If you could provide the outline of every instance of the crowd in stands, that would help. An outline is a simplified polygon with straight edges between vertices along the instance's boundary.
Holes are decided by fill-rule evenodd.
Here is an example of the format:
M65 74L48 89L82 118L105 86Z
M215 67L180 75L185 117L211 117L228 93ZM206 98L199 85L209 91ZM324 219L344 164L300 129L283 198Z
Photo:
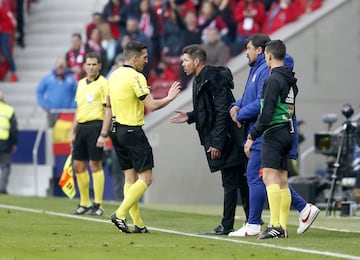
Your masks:
M75 32L71 37L71 47L66 54L67 67L73 72L77 80L84 76L84 71L82 64L86 53L92 51L99 53L103 61L102 73L105 77L111 69L117 56L122 54L123 47L128 41L133 40L144 42L148 47L149 63L143 72L148 79L149 85L154 86L153 93L158 88L158 97L165 95L166 91L161 91L171 80L180 79L184 88L188 80L181 68L181 55L183 47L190 44L203 44L208 53L210 65L223 65L233 57L241 53L244 49L246 40L250 35L260 32L267 34L271 34L285 25L298 19L302 14L315 10L321 6L323 0L109 0L100 11L94 13L85 28L85 37L79 32ZM17 81L13 59L7 50L7 43L1 39L1 46L0 63L2 56L3 64L8 64L14 77L10 76L10 81ZM0 23L0 30L2 35L10 32L13 38L16 23L4 22L1 14ZM9 11L16 15L14 1L8 0L0 0L3 3L0 10ZM20 46L24 46L23 38L19 37L18 42ZM23 0L18 0L15 2L23 2Z
M267 34L271 34L285 25L296 20L303 14L319 8L322 4L322 0L208 0L170 0L166 1L156 0L109 0L101 12L94 13L92 21L86 26L86 49L99 51L105 61L103 73L106 73L111 67L116 56L121 54L124 44L130 40L137 40L146 43L149 49L149 64L144 73L148 79L149 85L153 86L153 94L159 98L165 95L167 91L160 91L175 79L180 79L184 88L188 80L180 68L182 47L191 44L203 44L209 55L209 65L224 65L233 57L241 53L244 49L246 40L250 35L260 32ZM92 35L95 29L95 36Z

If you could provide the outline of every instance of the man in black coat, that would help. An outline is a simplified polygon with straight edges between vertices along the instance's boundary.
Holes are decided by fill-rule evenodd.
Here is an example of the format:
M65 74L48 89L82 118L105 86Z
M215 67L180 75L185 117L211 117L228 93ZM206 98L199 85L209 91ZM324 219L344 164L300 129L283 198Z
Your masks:
M233 87L233 78L230 70L224 67L216 67L205 65L206 61L206 53L199 44L187 45L183 50L184 55L182 65L185 72L188 76L195 76L193 83L193 111L187 113L184 111L176 110L177 115L173 116L170 120L174 123L195 123L199 135L200 141L205 150L208 163L211 172L221 171L222 179L222 183L224 190L224 202L223 217L220 225L208 234L226 235L233 230L234 221L237 199L238 189L240 189L241 200L247 220L249 209L249 194L245 171L246 158L242 146L242 134L237 126L232 122L228 112L228 108L234 100L231 90Z

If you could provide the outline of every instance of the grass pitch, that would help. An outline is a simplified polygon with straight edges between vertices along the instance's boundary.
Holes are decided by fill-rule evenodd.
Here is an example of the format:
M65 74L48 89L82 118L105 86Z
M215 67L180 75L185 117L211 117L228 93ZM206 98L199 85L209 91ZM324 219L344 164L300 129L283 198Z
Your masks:
M325 217L324 209L320 214L311 228L302 235L297 235L298 214L293 210L290 215L288 229L289 239L258 240L254 237L236 238L225 236L208 236L202 235L204 231L209 231L219 224L221 218L222 206L176 205L141 205L142 216L151 233L147 234L123 234L108 220L108 216L118 207L118 203L104 202L105 216L101 217L83 216L78 217L68 214L77 207L78 201L61 198L41 198L0 195L0 259L120 259L277 259L360 259L360 217L341 217L335 216ZM239 228L245 220L240 206L237 212L241 215L236 221L235 228ZM263 220L268 223L268 211L264 211Z

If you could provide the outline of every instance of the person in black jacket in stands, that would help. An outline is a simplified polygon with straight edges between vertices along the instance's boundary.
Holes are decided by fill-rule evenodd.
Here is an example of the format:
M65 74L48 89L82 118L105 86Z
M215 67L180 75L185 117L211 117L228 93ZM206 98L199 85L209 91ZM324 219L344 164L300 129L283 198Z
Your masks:
M202 146L204 147L209 167L211 172L221 171L222 183L224 190L224 204L222 221L220 225L210 232L205 234L228 235L233 229L238 191L239 190L244 211L247 219L249 210L249 193L245 171L245 164L246 158L243 150L240 130L231 120L228 112L228 108L234 100L231 90L234 86L231 71L224 67L214 67L206 64L206 52L202 49L200 45L195 44L187 46L183 49L183 61L182 65L184 70L187 75L195 77L193 81L193 111L187 113L184 111L176 110L177 115L174 116L169 120L174 123L195 123Z

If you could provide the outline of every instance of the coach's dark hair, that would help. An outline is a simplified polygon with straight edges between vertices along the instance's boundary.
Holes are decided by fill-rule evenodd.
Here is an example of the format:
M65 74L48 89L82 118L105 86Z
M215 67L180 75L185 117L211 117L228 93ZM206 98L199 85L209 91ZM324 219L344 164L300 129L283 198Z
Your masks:
M280 60L284 60L286 53L286 46L283 41L279 40L272 40L266 44L266 50L265 48L266 53L271 53L275 59Z
M250 41L255 48L261 47L262 51L263 54L265 50L265 48L267 43L271 40L269 36L265 34L261 34L260 33L250 36L246 41L246 46Z
M87 58L96 58L99 64L103 63L101 62L101 58L99 54L95 52L90 52L86 54L85 60L85 62Z
M147 47L144 43L136 41L131 41L127 43L124 48L124 52L123 52L125 60L129 60L131 58L135 55L139 55L145 49L147 49Z
M188 54L191 58L192 59L198 58L201 63L204 64L206 63L206 57L207 59L206 51L198 44L191 44L193 45L189 45L183 48L183 54Z

